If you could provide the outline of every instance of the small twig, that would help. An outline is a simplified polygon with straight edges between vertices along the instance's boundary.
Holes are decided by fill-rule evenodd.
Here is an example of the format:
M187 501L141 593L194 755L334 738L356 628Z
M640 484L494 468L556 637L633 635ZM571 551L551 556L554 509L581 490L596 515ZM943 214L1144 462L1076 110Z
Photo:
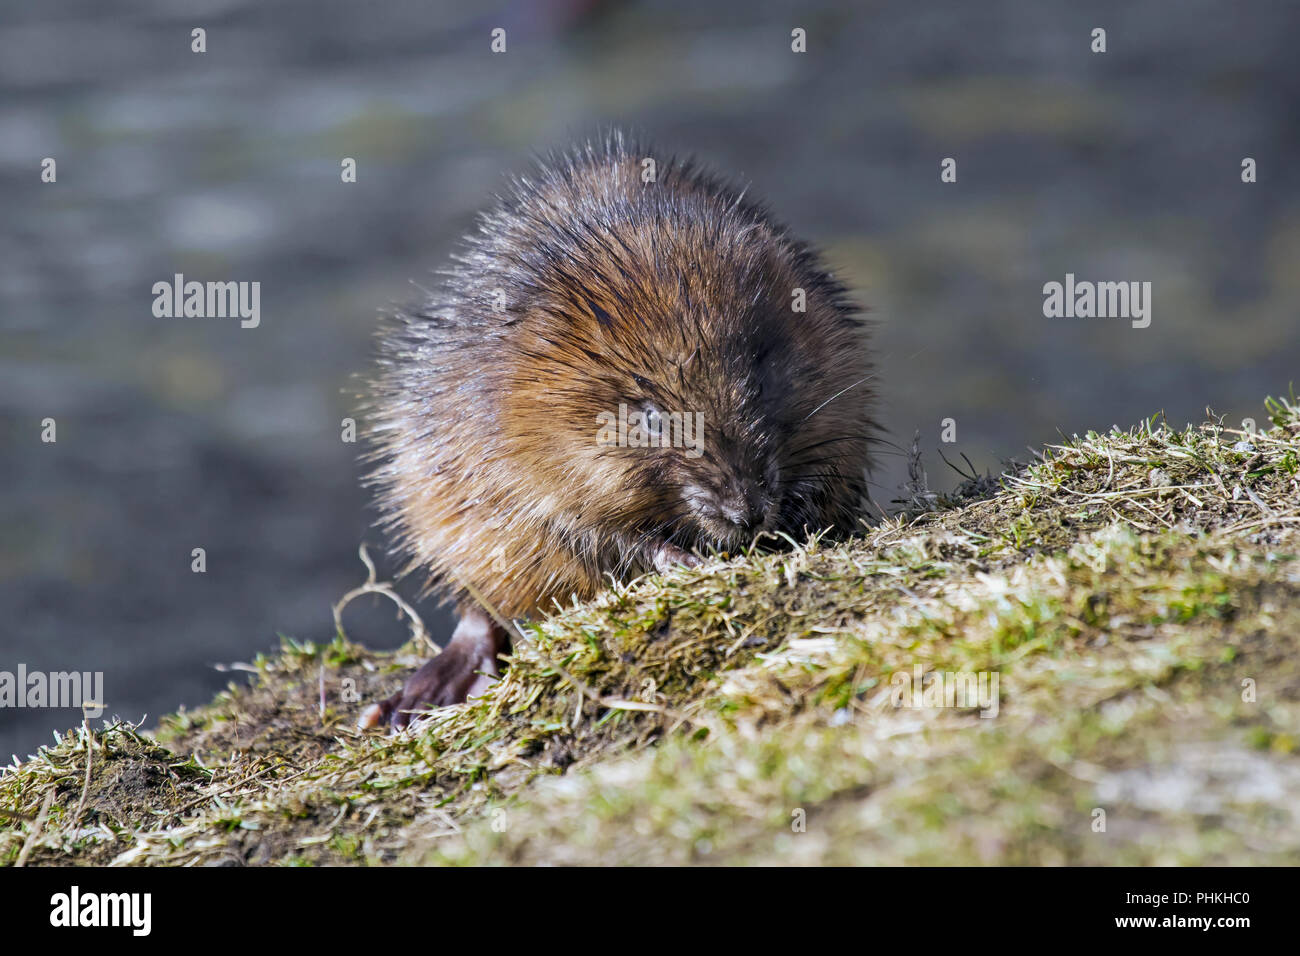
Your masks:
M189 811L223 796L227 795L275 770L281 769L275 766L268 766L246 777L241 778L215 791L206 793L171 812L165 819L181 817ZM309 768L303 768L276 782L280 785L290 782L306 773Z
M85 730L87 751L86 762L86 769L82 793L75 812L73 816L71 825L74 830L79 825L88 796L92 766L93 742L93 735L89 727L88 718L85 712L85 707L83 703L83 726Z
M363 542L359 548L359 557L368 570L367 579L362 585L345 594L333 607L333 615L337 633L346 637L342 622L342 611L353 599L367 593L381 594L391 599L409 619L413 639L421 640L430 647L435 655L441 650L433 641L418 614L394 589L390 583L378 583L376 579L376 569L367 552L366 546Z
M1243 531L1276 523L1283 523L1300 522L1300 516L1290 515L1273 515L1264 518L1232 525L1220 530L1226 534L1237 533Z
M965 452L961 452L960 455L970 470L968 474L947 458L941 447L936 449L940 457L944 462L947 465L963 479L969 481L978 481L979 477L978 471Z
M890 513L884 508L872 497L868 495L867 498L870 504L874 506L881 515L883 520L887 521L891 519Z
M1267 505L1243 482L1239 485L1245 493L1264 515L1271 516L1274 514L1273 510Z
M40 836L55 795L55 789L52 785L47 793L35 822L22 848L15 864L16 868L24 867L31 850Z

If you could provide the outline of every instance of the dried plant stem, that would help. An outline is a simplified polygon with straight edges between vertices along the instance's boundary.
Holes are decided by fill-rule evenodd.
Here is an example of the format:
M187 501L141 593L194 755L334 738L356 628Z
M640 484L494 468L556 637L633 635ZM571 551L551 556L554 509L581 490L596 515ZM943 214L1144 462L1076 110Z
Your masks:
M337 633L346 637L342 622L342 611L353 599L368 593L380 594L391 599L408 619L411 627L412 638L423 641L436 655L441 649L434 643L417 612L398 594L389 582L377 582L375 566L368 555L364 542L359 548L359 557L368 570L367 579L363 584L345 594L333 607L333 616Z
M15 863L15 867L24 867L33 847L39 839L56 793L56 788L51 787L47 792L40 811Z

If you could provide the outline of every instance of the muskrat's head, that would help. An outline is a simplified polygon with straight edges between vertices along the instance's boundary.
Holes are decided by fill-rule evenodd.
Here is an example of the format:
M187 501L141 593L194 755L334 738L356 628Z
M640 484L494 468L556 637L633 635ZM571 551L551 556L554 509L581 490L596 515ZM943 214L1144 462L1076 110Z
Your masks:
M503 379L506 430L535 468L539 484L575 530L619 528L630 545L659 540L682 547L738 548L763 531L796 535L854 525L863 494L872 424L868 409L871 389L864 331L842 291L807 248L791 239L759 209L689 170L671 170L678 178L647 187L634 179L605 188L598 208L529 223L528 243L517 245L509 276L510 300L502 318L510 364Z

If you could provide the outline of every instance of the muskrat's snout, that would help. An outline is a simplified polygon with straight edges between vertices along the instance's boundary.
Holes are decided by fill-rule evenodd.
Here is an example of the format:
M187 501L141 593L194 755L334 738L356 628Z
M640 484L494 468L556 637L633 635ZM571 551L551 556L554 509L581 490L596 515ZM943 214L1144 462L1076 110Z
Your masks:
M735 475L726 480L717 488L695 484L688 484L684 490L684 497L694 516L704 539L719 546L738 546L749 542L758 532L775 527L778 509L778 500L774 492L775 482L753 475Z

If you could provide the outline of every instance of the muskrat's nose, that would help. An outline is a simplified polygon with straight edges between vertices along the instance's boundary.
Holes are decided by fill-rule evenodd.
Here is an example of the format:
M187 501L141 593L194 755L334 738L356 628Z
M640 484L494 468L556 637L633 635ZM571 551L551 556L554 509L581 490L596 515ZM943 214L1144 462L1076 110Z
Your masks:
M736 492L719 501L719 512L724 519L742 529L747 530L755 529L764 523L768 504L761 494L754 489L746 489L742 492Z

